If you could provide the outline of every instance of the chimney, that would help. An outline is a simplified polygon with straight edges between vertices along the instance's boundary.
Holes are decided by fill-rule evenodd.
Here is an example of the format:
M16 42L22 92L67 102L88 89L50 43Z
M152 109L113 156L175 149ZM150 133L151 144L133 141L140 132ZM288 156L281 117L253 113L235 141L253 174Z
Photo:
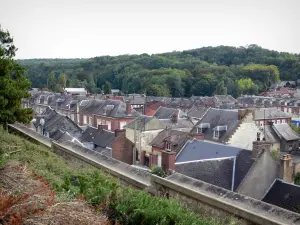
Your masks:
M285 181L286 182L292 183L294 182L293 175L293 162L291 156L289 154L284 154L280 160L279 178Z
M132 112L132 108L130 103L126 103L126 111L129 116Z
M116 129L115 132L115 137L123 136L124 138L126 135L126 130L124 129Z
M257 136L257 140L253 142L252 155L252 159L253 157L255 159L259 157L262 152L266 150L270 151L271 144L270 142L262 141L260 137L260 133L258 131Z
M161 152L162 156L162 160L161 162L162 168L168 171L173 170L175 170L175 163L176 153L171 151L172 152L164 151L163 151Z
M99 124L98 127L98 131L107 130L108 130L108 125L104 124Z
M173 124L177 124L178 120L178 114L176 113L174 113L173 112L172 117L171 119Z

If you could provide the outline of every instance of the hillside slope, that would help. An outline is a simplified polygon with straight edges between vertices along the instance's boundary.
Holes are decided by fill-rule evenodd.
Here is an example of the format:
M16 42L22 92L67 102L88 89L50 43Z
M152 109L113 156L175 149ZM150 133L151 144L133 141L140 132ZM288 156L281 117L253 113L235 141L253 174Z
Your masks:
M0 206L0 223L15 224L46 224L51 220L53 224L109 224L117 220L119 224L217 224L221 224L212 218L204 218L189 211L182 207L175 201L158 197L154 197L147 194L143 191L133 190L120 185L116 179L104 174L99 170L89 166L74 162L68 162L52 153L50 150L8 133L0 129Z
M226 93L236 96L243 94L256 94L261 91L265 90L273 83L282 80L298 80L300 73L300 56L295 54L283 53L262 48L256 45L249 45L251 46L238 48L226 46L212 47L207 47L179 52L173 52L161 54L150 55L146 54L136 55L104 56L87 59L40 59L20 60L20 63L25 66L28 76L32 83L32 87L43 88L47 87L55 91L59 91L62 87L86 87L90 92L99 93L107 82L111 83L112 88L116 88L120 89L125 93L147 93L148 95L181 97L181 96L223 94ZM251 79L252 83L244 79Z

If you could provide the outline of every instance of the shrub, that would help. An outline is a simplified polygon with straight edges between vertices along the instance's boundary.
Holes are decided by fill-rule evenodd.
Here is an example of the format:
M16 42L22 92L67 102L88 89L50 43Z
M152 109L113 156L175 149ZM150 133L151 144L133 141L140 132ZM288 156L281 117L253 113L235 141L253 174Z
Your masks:
M297 173L295 177L295 179L294 183L298 185L300 185L300 173Z
M161 167L155 166L157 167L153 167L151 171L151 173L161 177L166 177L166 175L167 175L165 170Z

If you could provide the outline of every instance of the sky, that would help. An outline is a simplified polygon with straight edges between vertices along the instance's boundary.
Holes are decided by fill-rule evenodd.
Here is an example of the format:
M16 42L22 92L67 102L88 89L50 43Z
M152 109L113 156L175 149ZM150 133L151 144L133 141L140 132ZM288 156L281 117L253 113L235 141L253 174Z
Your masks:
M86 58L105 55L138 54L146 53L151 54L192 49L207 46L213 46L226 45L239 47L251 44L256 44L269 49L287 52L300 53L300 19L299 14L300 0L171 0L53 0L0 0L0 22L2 29L8 30L14 38L14 42L18 50L16 57L20 59L37 58Z

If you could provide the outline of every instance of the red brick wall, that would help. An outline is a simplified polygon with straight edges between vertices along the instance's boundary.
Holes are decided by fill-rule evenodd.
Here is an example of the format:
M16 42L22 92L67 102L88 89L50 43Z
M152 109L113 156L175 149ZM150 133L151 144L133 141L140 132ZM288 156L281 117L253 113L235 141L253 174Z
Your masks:
M112 146L112 157L127 164L132 165L133 161L133 143L129 141L126 137L126 131L124 130L116 130L116 139L113 141Z
M173 152L162 151L162 168L166 169L167 170L175 170L175 162L176 154L177 153Z

